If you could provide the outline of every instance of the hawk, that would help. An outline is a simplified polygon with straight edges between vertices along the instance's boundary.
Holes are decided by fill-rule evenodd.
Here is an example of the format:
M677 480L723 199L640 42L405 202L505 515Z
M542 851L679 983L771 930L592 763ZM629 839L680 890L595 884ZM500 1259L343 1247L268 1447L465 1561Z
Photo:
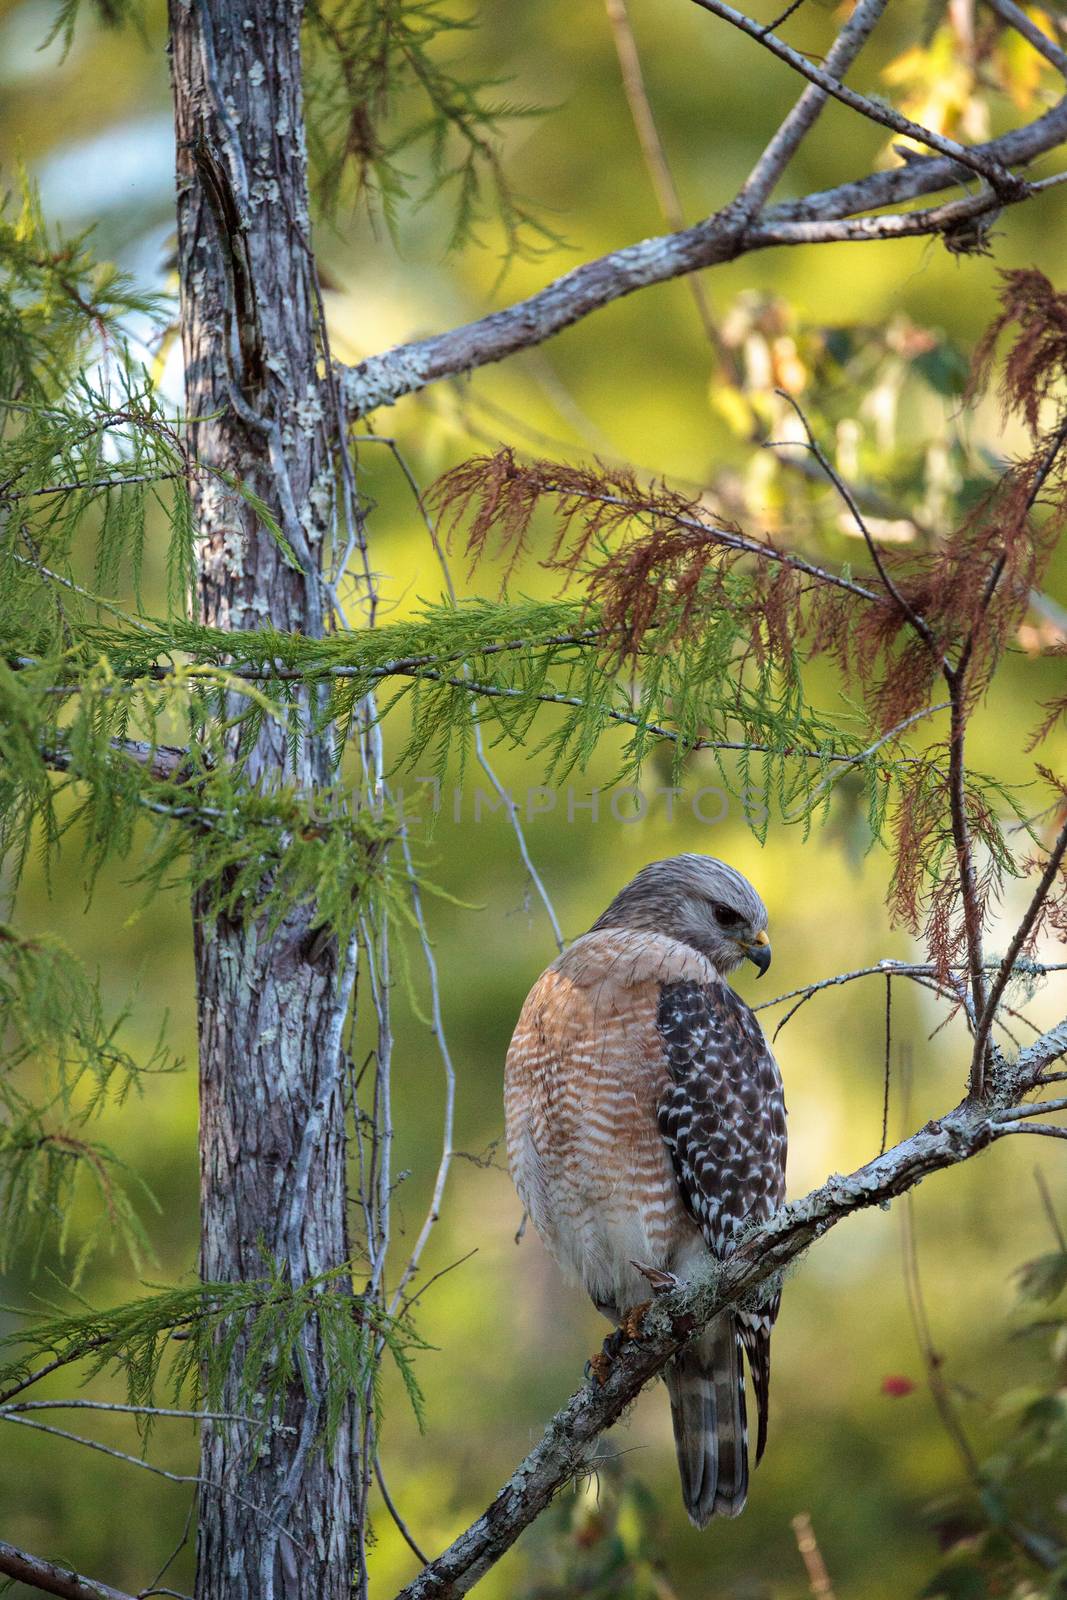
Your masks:
M770 962L766 908L748 881L721 860L687 853L644 867L585 934L543 972L526 1000L508 1053L505 1080L508 1160L521 1200L555 1260L617 1327L648 1290L641 1268L686 1280L710 1257L727 1257L747 1224L768 1219L783 1202L786 1149L785 1105L780 1074L756 1018L725 980L747 956L763 974ZM703 1528L713 1516L738 1516L749 1485L743 1351L747 1354L759 1411L756 1463L766 1441L770 1335L778 1309L778 1294L757 1310L724 1312L665 1369L684 1500L691 1522Z

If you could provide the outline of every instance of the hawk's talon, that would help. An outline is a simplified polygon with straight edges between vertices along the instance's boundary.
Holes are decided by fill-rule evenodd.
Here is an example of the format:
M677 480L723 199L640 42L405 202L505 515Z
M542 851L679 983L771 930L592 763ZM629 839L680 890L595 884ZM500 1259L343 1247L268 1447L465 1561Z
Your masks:
M621 1325L605 1337L601 1351L592 1356L585 1364L585 1375L587 1379L595 1381L599 1387L606 1382L609 1371L627 1338L633 1336Z
M620 1340L636 1340L639 1334L640 1326L646 1312L650 1309L652 1302L648 1300L630 1308L624 1312L617 1331Z
M595 1383L597 1387L602 1387L606 1381L612 1364L613 1358L605 1349L597 1353L588 1360L585 1365L585 1375L588 1381Z

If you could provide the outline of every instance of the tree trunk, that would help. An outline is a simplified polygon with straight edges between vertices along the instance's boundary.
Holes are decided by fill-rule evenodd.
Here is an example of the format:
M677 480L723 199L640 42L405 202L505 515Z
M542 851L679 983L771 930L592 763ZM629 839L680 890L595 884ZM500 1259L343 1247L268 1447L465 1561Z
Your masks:
M204 622L238 631L268 622L312 635L322 633L325 603L319 568L332 482L328 400L317 366L317 295L310 251L300 58L301 5L283 0L170 0L171 54L178 152L178 223L181 317L199 561L199 606ZM264 926L207 917L204 896L194 906L200 1061L201 1269L204 1280L233 1281L265 1276L265 1252L298 1283L346 1260L345 1113L340 1067L346 991L335 946L317 947L310 913L291 917L269 936ZM319 1447L322 1350L312 1326L305 1340L309 1384L292 1388L278 1424L253 1460L246 1430L206 1425L202 1444L197 1599L349 1596L352 1580L352 1413L344 1420L330 1457ZM283 779L311 789L329 770L324 741L305 737L294 755L279 725L266 723L251 757L248 780L266 790ZM232 484L242 482L272 508L302 569L296 570ZM223 1410L237 1409L233 1376Z

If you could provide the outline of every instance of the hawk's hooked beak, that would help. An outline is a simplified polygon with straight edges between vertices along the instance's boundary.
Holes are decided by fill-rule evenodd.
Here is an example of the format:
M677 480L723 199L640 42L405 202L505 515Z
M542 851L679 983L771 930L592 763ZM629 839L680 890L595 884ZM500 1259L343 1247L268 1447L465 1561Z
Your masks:
M766 931L760 931L752 942L742 946L745 956L752 961L758 970L758 976L762 977L771 963L772 953L769 938Z

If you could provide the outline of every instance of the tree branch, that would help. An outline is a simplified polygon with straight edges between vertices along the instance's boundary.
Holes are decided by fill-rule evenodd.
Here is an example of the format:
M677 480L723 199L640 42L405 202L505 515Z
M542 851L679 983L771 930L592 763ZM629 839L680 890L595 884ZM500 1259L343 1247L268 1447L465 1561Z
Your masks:
M1032 1134L1062 1139L1067 1139L1067 1127L1028 1123L1023 1121L1003 1121L998 1124L999 1132L1013 1134Z
M986 995L982 943L982 920L970 827L967 815L964 742L967 722L962 681L946 663L944 670L951 700L949 746L949 799L951 824L963 914L975 1029L986 1008ZM975 1050L970 1069L970 1092L979 1100L985 1092L985 1046L982 1051Z
M766 29L722 0L692 0L695 4L755 39L774 55L822 91L870 120L904 136L911 138L971 169L985 178L1003 199L1017 194L1024 184L983 147L970 148L912 121L889 106L852 90Z
M961 181L961 163L945 155L916 159L887 172L877 173L770 208L750 223L734 203L690 228L635 243L581 265L523 301L450 331L396 347L340 371L349 411L356 417L419 391L435 381L465 373L541 343L616 300L634 291L732 260L755 249L812 242L803 230L951 188ZM970 155L1005 167L1028 162L1067 140L1067 96L1036 121L971 149ZM867 219L845 237L874 238L945 231L943 208L934 208L912 223L909 218Z
M643 1316L635 1337L625 1342L601 1384L584 1384L552 1419L541 1438L482 1515L400 1593L396 1600L458 1600L494 1565L565 1484L587 1468L590 1447L682 1347L713 1318L795 1260L812 1243L853 1212L880 1205L911 1190L929 1174L968 1160L998 1138L1041 1125L1000 1120L985 1107L968 1098L941 1119L933 1120L904 1141L847 1176L833 1174L819 1189L781 1209L770 1221L749 1233L733 1256L714 1264L710 1275L659 1298ZM1066 1018L1020 1054L1015 1066L1012 1095L995 1109L999 1114L1035 1085L1044 1067L1067 1047Z
M162 781L170 781L178 777L188 761L189 753L186 748L161 745L153 745L145 741L129 739L112 739L109 745L114 754L124 756L143 768L152 777ZM74 759L71 751L64 744L45 748L41 754L45 765L53 771L66 773L70 770Z
M749 218L757 213L771 193L800 144L817 120L827 100L827 90L811 82L771 139L739 193L736 203ZM826 58L825 72L835 78L841 78L865 45L886 7L887 0L861 0L842 28Z
M0 1541L0 1572L10 1578L42 1591L72 1600L133 1600L132 1596L97 1580L84 1577L70 1568L33 1555L5 1541Z
M1023 37L1067 79L1067 54L1012 0L985 0L988 6L1001 21L1010 26Z
M842 985L867 976L911 977L922 978L936 977L940 969L933 963L900 962L887 958L873 965L841 973L785 992L751 1007L756 1012L768 1009L800 996L807 998L828 988ZM1067 963L1040 964L1027 961L1018 964L1014 969L1018 974L1032 977L1067 970ZM992 971L997 969L991 964L987 964Z
M1051 851L1043 872L1027 910L1017 929L994 980L983 1012L979 1014L975 1043L975 1059L984 1059L986 1046L999 1003L1021 953L1038 920L1067 851L1067 824L1065 822Z

